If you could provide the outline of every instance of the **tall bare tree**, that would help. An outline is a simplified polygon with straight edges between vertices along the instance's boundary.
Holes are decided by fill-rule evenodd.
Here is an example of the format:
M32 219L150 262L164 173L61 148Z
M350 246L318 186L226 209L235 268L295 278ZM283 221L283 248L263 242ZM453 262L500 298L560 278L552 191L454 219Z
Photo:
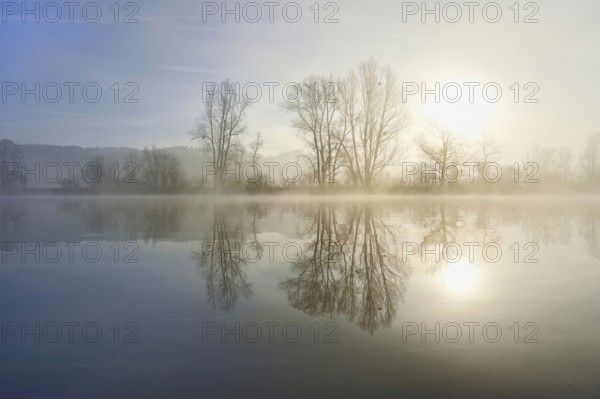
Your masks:
M344 130L347 134L347 139L344 144L346 158L355 183L368 188L385 169L399 160L400 153L399 140L407 125L407 115L404 110L395 74L389 65L381 65L372 59L359 65L356 71L352 71L349 76L340 86L342 97L341 111L343 116Z
M336 177L340 167L340 153L341 143L343 139L340 125L339 99L337 97L338 80L332 77L313 77L306 79L295 88L294 101L287 101L282 105L286 110L294 114L293 126L297 129L309 149L309 154L306 158L314 172L315 180L321 188L327 183L332 183L336 181Z
M244 120L249 103L241 95L234 84L227 80L218 87L208 93L205 100L205 107L199 119L196 131L192 132L193 138L201 140L213 166L216 181L224 182L227 169L242 150L240 138L246 131Z

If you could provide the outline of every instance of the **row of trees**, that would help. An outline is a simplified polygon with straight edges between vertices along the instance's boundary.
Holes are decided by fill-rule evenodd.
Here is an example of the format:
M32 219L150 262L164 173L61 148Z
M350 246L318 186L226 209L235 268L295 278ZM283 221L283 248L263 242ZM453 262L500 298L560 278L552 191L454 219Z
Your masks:
M303 182L321 188L334 184L368 188L384 180L399 183L399 173L393 174L394 166L413 159L406 159L407 149L403 145L409 118L401 100L401 92L395 75L390 65L382 65L372 59L362 63L344 77L326 76L309 76L293 89L297 91L289 96L298 100L283 102L282 107L292 115L293 126L304 141L306 152L303 158L311 172L309 181ZM242 143L247 131L245 119L249 106L231 82L224 81L220 90L209 96L192 137L201 141L215 169L215 182L225 181L224 173L232 168L234 163L255 162L263 142L259 135L247 150ZM481 164L476 171L481 177L483 165L497 161L501 151L494 137L485 131L476 139L470 141L443 126L432 125L428 131L416 138L416 149L429 170L438 169L438 175L425 182L411 182L410 185L445 185L449 165L475 162ZM539 177L550 183L575 182L587 185L600 185L600 132L587 138L585 149L576 166L570 149L533 148L523 163L536 163L539 167ZM512 165L502 165L502 170L508 171Z
M80 167L75 173L75 179L66 178L62 181L61 186L68 189L78 189L85 188L97 191L127 191L132 192L141 191L157 193L164 192L177 192L188 186L179 158L166 150L153 148L154 149L145 149L140 153L133 153L122 163L100 156L94 157L86 164L88 167L85 173Z
M305 140L308 152L305 158L314 172L315 179L319 187L338 180L342 175L356 185L368 187L382 174L385 168L399 160L399 139L406 126L406 115L401 105L396 79L391 67L378 65L373 59L362 64L343 79L328 77L309 77L295 88L297 101L286 103L282 106L294 116L294 126ZM209 95L193 138L201 140L215 168L215 181L222 181L223 174L233 163L243 161L245 151L240 139L247 131L244 119L249 105L247 101L240 99L233 84L225 80L220 91ZM258 136L250 146L251 161L255 161L263 140Z
M402 106L398 84L391 67L379 65L372 59L361 64L344 78L324 77L309 77L303 81L296 96L298 101L284 104L285 109L293 114L295 127L305 140L310 153L307 157L316 176L316 181L320 188L345 176L354 185L370 187L389 165L396 164L400 160L401 150L400 139L407 126L407 115Z
M403 145L409 117L401 101L401 92L395 75L390 65L382 65L371 59L361 64L344 76L310 76L295 87L296 93L291 95L296 101L283 103L282 107L292 116L293 126L304 141L306 151L302 158L305 162L305 179L296 185L316 186L321 189L330 185L368 188L385 181L388 187L416 186L435 187L448 181L446 174L450 165L476 161L481 165L477 172L481 177L483 165L497 160L501 150L492 135L484 133L476 140L470 142L443 126L432 126L427 132L417 137L415 148L429 171L436 170L437 175L428 174L426 182L420 179L402 180L398 164L409 161L406 149ZM236 165L258 163L264 140L259 132L248 145L246 117L250 104L240 97L235 84L225 80L219 90L207 97L196 128L192 133L193 138L200 141L213 168L210 172L215 182L224 182ZM142 152L133 152L129 159L115 166L115 161L102 157L89 160L100 169L101 179L81 179L81 173L76 173L77 179L65 179L61 185L67 189L136 190L173 192L186 188L199 188L204 186L186 179L180 160L173 154L161 149L147 149ZM586 138L584 151L576 157L569 148L534 147L523 162L535 163L540 172L535 174L542 184L562 188L566 186L600 187L600 132ZM24 159L18 148L11 140L0 140L0 164L19 163ZM22 175L3 173L0 187L9 189L23 185ZM282 183L267 182L267 177L258 176L253 182L245 181L246 185L259 190ZM187 171L205 183L207 171ZM508 172L512 165L502 165L502 170Z
M59 173L64 177L58 183L62 189L75 190L88 189L96 191L126 191L173 192L182 190L188 186L180 161L177 156L163 149L154 149L145 149L140 152L132 152L126 160L120 162L103 156L95 156L87 162L70 168L54 163L61 168ZM28 180L41 181L42 167L27 162L18 146L10 140L0 140L0 189L5 192L27 186Z

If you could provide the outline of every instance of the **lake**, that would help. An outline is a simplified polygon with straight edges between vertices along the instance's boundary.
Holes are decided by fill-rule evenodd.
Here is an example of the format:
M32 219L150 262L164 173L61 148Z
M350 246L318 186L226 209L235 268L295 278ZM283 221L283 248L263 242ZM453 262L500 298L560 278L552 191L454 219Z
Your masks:
M0 197L0 307L2 338L0 345L0 397L122 398L273 397L545 398L600 397L597 368L600 355L600 202L597 198L352 197L343 199L296 197L181 197Z

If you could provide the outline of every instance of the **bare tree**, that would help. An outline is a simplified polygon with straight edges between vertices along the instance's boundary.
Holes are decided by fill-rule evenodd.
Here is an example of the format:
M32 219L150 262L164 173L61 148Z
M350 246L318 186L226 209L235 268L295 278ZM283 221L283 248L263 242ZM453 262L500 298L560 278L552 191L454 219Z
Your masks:
M250 143L251 159L250 159L252 163L256 163L259 159L259 153L262 148L264 144L264 141L262 137L262 133L261 132L257 132L255 136L255 139Z
M114 188L116 181L114 165L111 161L104 156L98 155L91 158L87 165L85 173L85 184L90 188L98 190L108 190ZM65 182L63 182L61 186L65 187ZM77 180L75 180L74 184L77 184Z
M566 147L557 148L545 146L540 148L536 144L527 154L527 162L535 163L539 169L539 175L547 187L558 184L562 185L568 181L571 167L571 151Z
M399 140L406 127L407 118L403 108L395 74L389 65L381 65L372 59L359 65L356 71L352 71L349 76L340 86L342 97L341 109L343 117L344 131L348 136L344 143L345 155L355 183L368 188L386 168L399 160Z
M581 166L584 180L590 183L597 182L600 175L600 132L589 135L585 142L585 148L581 157Z
M257 132L253 141L249 144L250 156L250 163L256 166L258 162L260 157L259 153L264 144L261 132ZM255 175L248 179L249 183L255 186L255 187L259 187L266 182L263 178L262 173L257 171Z
M499 155L501 152L500 148L494 135L484 130L478 140L477 143L481 161L484 165L490 162L493 162L497 155Z
M479 163L477 170L480 177L484 175L484 170L487 164L497 161L497 156L502 152L497 142L496 138L491 132L483 131L474 144L475 149L472 155L472 159Z
M558 150L557 157L558 157L557 162L558 176L562 182L568 182L572 175L572 162L573 158L571 148L564 146Z
M220 90L215 89L207 95L204 109L199 119L197 129L192 135L194 139L202 140L205 149L208 153L213 167L216 179L224 183L226 170L242 150L239 138L247 131L244 122L245 115L249 104L246 100L241 98L234 84L227 80L221 84Z
M425 135L421 135L418 140L418 145L427 161L431 162L435 168L438 179L443 186L447 179L448 168L451 164L460 162L461 153L462 149L458 137L451 133L449 129L436 124L430 132L430 136L433 138L433 142L425 137Z
M141 159L141 167L143 183L146 188L156 191L171 191L182 187L184 179L180 161L177 156L165 150L152 148L152 150L144 149Z
M338 80L332 77L313 77L306 79L295 88L295 101L286 101L282 106L288 111L294 114L293 126L297 129L301 136L305 141L310 153L306 158L314 172L316 182L321 188L327 183L331 183L336 181L335 177L340 166L340 150L343 137L341 136L340 125L339 99L337 97Z

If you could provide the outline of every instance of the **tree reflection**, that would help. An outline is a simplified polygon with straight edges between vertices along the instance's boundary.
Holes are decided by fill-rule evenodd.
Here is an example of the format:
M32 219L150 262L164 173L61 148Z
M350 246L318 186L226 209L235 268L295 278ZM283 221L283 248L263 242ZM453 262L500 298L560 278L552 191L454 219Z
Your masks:
M590 206L585 208L580 211L581 213L579 219L579 230L585 244L585 248L588 255L596 259L600 259L600 210L597 206L593 207Z
M439 208L435 207L425 208L422 218L422 223L427 230L420 246L421 255L419 259L423 259L430 264L428 271L434 273L439 272L449 264L447 262L439 261L436 259L443 260L445 255L444 251L448 248L450 243L455 243L463 225L460 221L459 213L457 208L453 206L448 208L445 204L440 204Z
M246 240L246 234L247 230L239 209L226 209L218 206L213 213L212 229L208 234L208 238L202 241L202 248L200 252L193 252L193 256L198 260L198 270L205 280L209 304L228 312L233 309L237 301L241 298L247 299L253 294L251 284L247 282L247 275L245 269L247 262L242 253L242 248L256 251L259 258L262 251L262 246L256 238L256 230L257 226L256 213L249 225L253 235L252 240Z
M130 239L136 240L141 239L146 243L150 242L155 243L160 240L172 239L175 234L181 230L183 216L187 209L186 205L182 202L166 198L162 199L144 200L133 202L127 202L116 200L107 200L101 201L93 200L83 201L77 200L67 201L61 208L64 212L77 216L82 224L89 232L103 234L125 232Z
M0 244L18 241L22 239L23 232L22 229L24 216L26 215L27 209L23 203L10 200L5 200L0 197ZM3 250L4 245L0 245L0 250Z
M305 247L301 259L293 264L294 277L286 279L280 286L286 291L291 305L313 316L326 315L333 316L341 314L347 315L349 319L371 333L382 327L389 327L395 316L398 303L402 301L406 288L405 283L408 277L408 270L398 254L397 241L398 229L385 224L374 214L370 205L363 204L352 208L341 218L332 205L319 206L307 233L312 238Z
M521 225L529 240L537 243L541 245L552 245L556 244L569 245L572 235L572 225L575 214L575 209L570 209L561 204L549 203L551 204L538 204L526 206L521 208Z

